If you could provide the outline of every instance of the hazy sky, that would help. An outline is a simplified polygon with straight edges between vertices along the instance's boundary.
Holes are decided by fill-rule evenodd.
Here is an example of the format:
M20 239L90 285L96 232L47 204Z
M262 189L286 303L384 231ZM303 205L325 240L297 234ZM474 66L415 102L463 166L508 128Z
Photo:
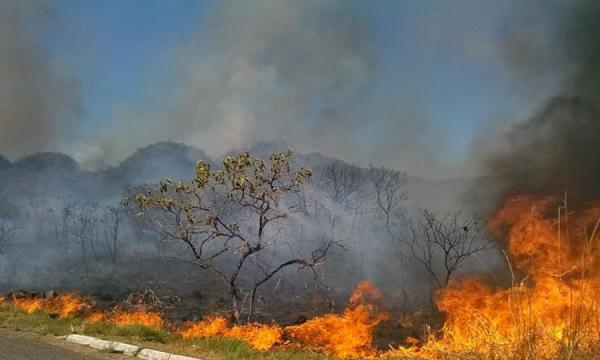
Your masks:
M362 164L373 163L397 167L415 175L437 177L454 176L470 163L474 143L483 135L526 117L540 105L540 101L554 92L563 72L553 70L554 62L547 61L546 46L552 41L553 15L559 12L555 1L521 1L475 0L447 1L311 1L255 0L251 1L137 0L80 1L76 0L32 1L0 0L15 12L0 20L9 31L0 36L0 76L7 79L0 89L10 95L0 98L2 108L10 103L9 116L0 114L1 152L13 158L36 151L61 150L90 165L119 162L138 147L162 140L183 141L216 155L242 143L278 139L290 143L302 152L318 151ZM39 105L48 110L31 116L28 109ZM520 79L520 71L527 71L527 84ZM7 54L16 50L19 56L11 61ZM25 135L44 128L36 138ZM20 103L24 95L37 101ZM12 84L24 83L18 94ZM20 68L24 58L29 67Z

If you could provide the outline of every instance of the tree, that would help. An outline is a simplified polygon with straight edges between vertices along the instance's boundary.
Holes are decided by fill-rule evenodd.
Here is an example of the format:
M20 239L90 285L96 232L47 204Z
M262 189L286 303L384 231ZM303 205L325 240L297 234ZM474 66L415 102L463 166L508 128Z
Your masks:
M365 174L363 168L348 164L339 160L335 160L325 165L320 168L321 187L330 197L336 203L341 204L348 208L357 205L364 184Z
M104 206L104 215L101 221L103 225L103 232L107 250L112 262L116 264L119 254L119 246L120 228L123 217L123 209L120 203L118 206Z
M144 192L148 189L149 185L137 185L128 187L125 192L125 201L123 201L123 221L127 224L127 228L133 232L136 242L135 246L138 248L141 247L147 248L149 244L155 251L162 252L164 233L158 224L159 223L148 216L140 216L142 214L136 201L130 201L135 200L137 195Z
M80 204L75 204L69 211L69 215L72 216L72 220L71 224L74 238L80 248L82 261L85 269L88 270L88 266L89 256L88 252L90 249L94 260L98 260L98 255L96 249L96 243L97 231L99 220L97 212L99 207L98 203L82 203Z
M152 187L135 199L142 212L154 219L166 233L168 238L186 245L193 257L191 263L203 269L212 271L220 277L227 286L232 300L233 315L236 321L241 321L243 284L240 278L244 275L249 280L250 300L248 319L253 317L256 294L260 287L285 268L294 266L300 269L309 268L313 270L325 260L329 251L336 243L332 240L317 244L315 249L307 256L303 255L301 249L309 244L295 244L295 252L283 251L284 246L275 246L282 234L281 230L297 217L295 206L290 202L291 194L297 193L312 175L312 170L303 167L292 171L290 166L291 152L272 154L268 160L254 158L248 153L225 157L222 162L223 169L212 170L207 162L199 161L196 166L195 176L190 182L176 183L168 179L162 181L158 187Z
M376 202L378 209L382 211L385 218L386 224L389 228L392 215L397 209L401 201L407 200L407 193L405 189L408 179L405 173L392 169L388 169L381 167L376 167L370 166L368 172L368 178L373 186L376 198Z
M19 225L18 216L18 210L15 205L12 204L5 201L0 200L0 256L4 255L9 245L10 241L18 229Z
M403 216L402 228L405 232L396 238L400 240L402 246L401 255L411 258L422 264L438 287L445 287L449 282L452 276L464 265L466 260L476 254L490 249L492 244L490 240L481 236L484 228L483 224L477 217L463 217L460 211L452 213L439 217L426 210L421 210L419 221L415 222Z

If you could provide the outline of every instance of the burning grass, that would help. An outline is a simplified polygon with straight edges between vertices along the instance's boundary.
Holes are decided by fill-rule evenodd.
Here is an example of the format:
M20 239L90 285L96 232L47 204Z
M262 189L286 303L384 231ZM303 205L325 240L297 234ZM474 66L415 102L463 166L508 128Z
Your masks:
M442 358L451 354L470 354L482 359L547 359L598 358L600 349L600 249L597 238L600 222L600 206L594 206L572 213L554 197L519 196L508 201L490 221L489 226L498 239L505 239L506 255L513 273L513 285L508 288L492 287L478 277L457 279L436 294L436 302L438 309L446 314L446 320L440 338L431 336L422 348L399 348L396 353L415 355L425 358Z
M113 323L117 326L142 325L149 328L160 329L163 327L163 321L159 313L155 312L151 312L139 310L139 311L126 312L124 311L115 311L108 317L108 321Z
M444 327L439 331L430 331L422 339L404 338L405 345L385 352L377 351L373 346L375 328L389 316L377 309L381 294L369 283L360 283L356 287L345 310L340 314L326 314L291 327L274 324L232 324L224 317L211 317L176 328L165 323L158 312L138 310L134 311L90 312L94 301L69 293L47 298L23 297L6 298L0 312L0 325L13 324L41 333L80 330L87 333L132 337L171 344L204 346L218 352L220 348L234 358L279 358L323 358L327 356L301 351L307 349L342 358L370 358L374 357L424 359L600 359L600 246L597 240L600 230L600 204L574 213L567 210L565 205L556 213L558 199L521 196L508 201L489 222L490 231L502 241L513 276L513 285L508 287L493 286L483 279L475 276L454 280L446 287L437 292L435 300L438 309L445 314ZM166 332L167 327L176 331Z
M286 328L291 337L302 344L318 349L322 349L328 353L344 358L353 357L364 357L373 356L377 353L373 348L373 329L382 321L388 317L384 314L379 312L374 304L381 298L380 292L367 282L361 282L356 287L351 297L349 305L342 314L329 314L309 320L303 324Z
M273 350L268 352L256 351L240 340L216 337L184 339L176 334L161 330L151 328L137 324L121 326L102 320L91 322L85 317L71 316L60 318L48 315L42 311L27 313L8 302L0 303L0 327L22 331L32 332L41 335L64 335L76 332L108 339L126 342L163 351L212 360L256 359L281 360L334 360L328 356L309 351L291 349Z
M75 330L107 335L133 337L151 341L167 342L170 338L193 342L214 339L241 341L252 349L261 352L283 349L287 351L300 351L306 347L343 358L375 356L377 352L373 349L373 328L386 317L378 312L373 302L381 297L378 291L368 283L360 283L354 291L348 308L341 314L329 314L311 319L303 324L285 327L274 324L249 323L245 324L230 324L224 317L209 317L199 322L191 323L171 334L163 330L166 325L158 312L138 310L129 312L118 310L107 312L90 312L90 306L72 306L70 302L63 299L74 299L71 293L51 299L30 297L26 299L16 298L2 306L6 309L11 308L18 311L16 317L22 321L28 316L38 322L45 323L44 319L51 319L51 314L55 313L72 315L78 313L83 316L75 318L71 317L70 329L62 329L68 332ZM58 315L57 320L64 319Z
M329 314L311 319L300 325L281 327L277 325L255 324L256 323L230 326L225 318L219 317L209 317L199 322L190 324L179 333L184 338L201 338L217 336L241 340L256 350L264 351L269 350L277 345L300 346L316 349L342 358L372 356L377 353L373 348L373 329L386 316L378 313L372 301L381 297L380 292L370 284L364 282L357 285L353 293L348 307L343 314Z
M244 342L254 349L261 351L269 350L282 341L283 330L280 326L253 323L241 325L230 326L227 320L222 317L209 317L198 322L189 324L183 329L179 331L183 339L218 337L236 339Z
M44 298L38 297L13 297L12 301L13 305L27 313L32 313L36 311L42 311L52 315L55 315L61 318L77 313L80 313L89 310L94 304L93 300L82 297L74 293L68 292Z

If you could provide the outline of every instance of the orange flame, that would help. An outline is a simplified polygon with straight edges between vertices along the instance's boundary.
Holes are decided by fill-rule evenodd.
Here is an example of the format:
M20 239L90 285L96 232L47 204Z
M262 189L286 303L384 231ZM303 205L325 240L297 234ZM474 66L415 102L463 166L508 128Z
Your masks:
M376 353L372 346L372 335L374 327L387 316L377 312L373 303L380 299L381 293L369 283L363 282L357 285L351 297L349 306L342 315L330 314L315 318L303 324L282 328L276 325L269 325L252 323L243 325L229 326L228 321L222 317L208 317L198 322L189 324L179 332L183 338L206 337L225 337L239 339L255 349L263 351L271 349L276 345L282 343L284 332L291 338L308 346L320 349L332 354L345 358L371 356Z
M242 325L238 325L230 327L227 320L223 317L208 317L198 322L189 324L186 328L180 331L181 336L185 339L199 337L224 337L236 339L243 341L256 350L264 351L268 350L281 341L283 332L279 326L253 323Z
M87 316L86 320L88 323L92 323L104 320L105 319L105 315L103 313L99 312L93 312L93 313L88 316Z
M124 326L136 324L146 326L152 328L161 329L163 325L163 320L159 313L139 310L130 312L116 311L111 315L110 319L115 325L120 326Z
M510 200L495 215L489 223L490 231L498 237L506 239L506 247L515 278L513 285L507 289L495 288L474 277L454 280L437 294L436 302L439 309L447 315L442 339L431 339L419 352L420 356L434 358L441 352L473 352L484 354L489 358L508 357L526 354L527 358L549 358L557 356L561 351L597 348L600 344L600 248L596 240L600 218L600 206L593 206L575 213L565 213L564 208L559 211L559 200L553 197L518 196Z
M37 311L42 310L44 303L44 299L40 298L20 298L12 300L13 305L25 312L29 314Z
M276 344L281 342L283 331L278 325L272 325L252 323L231 327L224 336L234 338L243 341L253 348L260 351L265 351L271 349Z
M90 299L84 298L74 293L63 293L54 297L44 298L35 297L33 298L16 298L11 301L13 305L27 313L32 313L36 311L42 311L51 314L56 314L61 318L90 309L93 303Z
M372 302L379 299L382 294L368 282L361 282L355 288L350 300L350 305L341 315L329 314L314 318L301 325L287 327L286 331L295 339L308 346L322 349L331 354L344 358L373 356L375 352L372 346L373 330L378 323L387 318L385 314L378 313Z
M74 293L64 293L48 299L47 300L44 306L44 310L49 313L58 314L62 318L72 314L79 313L90 309L93 303L91 300L82 298L82 297Z
M223 336L227 332L228 328L228 321L223 317L207 317L201 321L194 323L190 323L184 330L180 331L181 336L185 339L197 337L201 338L206 337L210 337Z

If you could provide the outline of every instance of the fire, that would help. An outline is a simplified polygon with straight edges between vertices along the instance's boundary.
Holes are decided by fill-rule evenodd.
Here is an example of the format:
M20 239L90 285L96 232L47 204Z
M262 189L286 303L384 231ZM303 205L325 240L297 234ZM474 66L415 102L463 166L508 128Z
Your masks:
M449 356L469 354L482 359L499 359L516 358L545 359L600 348L600 246L597 239L600 235L600 203L574 212L569 210L555 197L519 196L507 201L488 222L491 234L502 241L513 278L512 286L494 285L478 276L453 279L448 286L438 291L435 300L438 309L445 314L444 326L439 334L432 332L423 344L413 337L405 342L413 345L389 351L384 356L406 355L417 358L435 359ZM237 339L260 351L266 351L283 344L307 346L341 358L374 357L381 354L372 346L375 327L388 316L378 310L376 305L381 299L381 293L368 282L361 282L354 289L347 308L340 314L328 314L311 319L302 324L284 327L274 324L251 323L240 325L230 324L226 318L219 316L208 317L198 322L191 323L178 331L182 338L217 337ZM12 304L28 313L41 311L61 317L90 310L94 302L73 293L66 293L47 298L31 297L11 299ZM118 326L137 324L160 329L165 324L159 313L150 311L137 311L127 312L116 310L111 313L94 312L87 316L87 322L105 320Z
M118 326L124 326L136 324L158 329L162 328L163 324L163 320L159 313L147 311L140 310L129 312L117 311L113 312L109 319L113 323Z
M92 308L94 304L92 300L71 292L67 292L46 298L38 297L30 297L14 298L10 301L14 306L29 314L38 311L63 318L70 315L88 313ZM159 313L144 311L138 311L128 312L116 310L109 314L97 311L88 314L85 318L87 322L91 323L103 320L111 322L118 326L124 326L134 324L138 324L159 329L163 327L163 321Z
M243 341L256 350L265 351L270 349L277 343L281 342L283 330L279 326L275 325L259 324L251 323L232 327L224 336L234 338Z
M378 312L372 303L381 297L380 292L367 282L361 282L356 287L351 297L350 304L341 315L329 314L314 318L301 325L287 327L286 330L292 338L308 346L322 349L331 354L344 358L373 356L375 352L372 346L373 331L379 322L386 319L386 315Z
M208 317L201 321L189 324L178 332L185 339L199 337L218 337L236 339L244 342L254 349L261 351L266 351L282 344L295 345L283 339L290 339L299 344L312 347L343 358L376 356L377 352L372 348L373 331L379 322L386 318L386 315L378 312L375 305L381 298L379 291L366 281L357 285L350 299L349 305L342 314L329 314L312 319L300 325L284 327L274 324L251 323L238 325L232 325L223 317L218 316ZM74 293L64 293L48 298L35 297L13 298L12 304L28 313L41 311L61 317L77 313L85 314L85 322L107 321L117 326L137 324L162 330L164 322L160 314L152 311L123 311L117 309L107 313L97 311L91 312L93 302Z
M62 318L72 314L79 313L90 309L92 305L92 301L88 299L83 298L75 293L64 293L51 298L47 299L46 303L44 307L45 311L52 314L58 314Z
M18 308L29 314L37 311L42 310L44 303L44 299L40 298L17 298L12 301L12 304Z
M303 324L283 328L277 325L258 324L254 323L230 326L224 317L209 317L195 323L189 324L179 332L183 338L206 337L222 337L239 339L255 349L263 351L271 349L276 345L282 343L284 335L304 345L319 349L343 358L372 356L377 353L372 347L372 336L374 327L387 316L377 312L374 303L381 298L380 292L367 282L363 282L357 285L351 297L349 306L341 315L329 314L312 319Z
M203 320L195 323L188 324L187 328L180 332L181 336L185 339L197 337L210 337L223 336L227 332L228 328L228 321L223 317L208 317Z
M600 206L593 206L572 214L559 209L560 200L553 197L520 196L510 200L495 215L489 223L490 230L497 238L506 239L507 254L515 280L513 286L508 288L496 288L475 277L455 280L438 292L436 299L437 308L447 315L441 339L431 339L418 353L425 357L436 357L435 353L472 352L487 354L488 358L514 357L525 354L529 358L548 358L579 349L585 350L600 346L600 248L594 238L598 236L600 217Z
M92 323L104 320L105 319L105 315L103 313L99 312L94 312L87 316L86 320L88 323Z
M90 309L93 303L90 299L84 298L74 293L69 292L46 298L37 297L27 298L15 298L11 301L13 305L27 313L32 313L36 311L42 311L51 314L57 315L61 318Z
M198 322L189 324L186 328L180 331L181 336L185 339L199 337L223 337L241 340L256 350L265 351L270 349L276 344L281 342L283 332L280 326L253 323L233 326L229 326L228 321L223 317L208 317Z

